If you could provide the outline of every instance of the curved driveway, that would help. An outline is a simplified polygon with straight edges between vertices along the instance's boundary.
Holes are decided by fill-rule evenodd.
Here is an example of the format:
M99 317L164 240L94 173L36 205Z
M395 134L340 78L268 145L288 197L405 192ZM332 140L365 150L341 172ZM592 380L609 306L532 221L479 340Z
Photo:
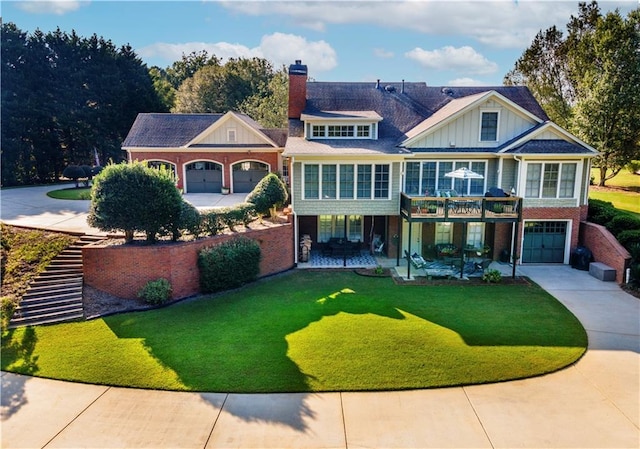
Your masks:
M79 447L102 448L374 448L640 448L640 300L628 295L613 283L599 281L585 273L566 266L518 266L518 273L530 277L566 305L582 322L589 336L589 349L581 360L562 371L535 378L494 384L427 390L355 393L345 392L310 394L260 394L188 393L130 389L72 383L2 373L2 448L62 448ZM82 221L86 218L86 202L50 200L44 195L51 187L2 190L0 198L2 222L81 232L91 232ZM208 198L207 205L217 199Z

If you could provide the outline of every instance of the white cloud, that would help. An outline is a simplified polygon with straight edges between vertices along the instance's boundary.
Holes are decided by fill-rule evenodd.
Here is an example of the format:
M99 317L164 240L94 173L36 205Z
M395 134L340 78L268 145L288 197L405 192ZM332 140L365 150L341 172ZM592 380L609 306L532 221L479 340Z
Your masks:
M447 86L453 86L451 87L460 86L486 86L489 84L488 83L470 78L466 77L462 77L464 78L459 78L447 81Z
M181 59L182 55L206 50L209 55L214 55L224 60L242 57L246 58L257 57L265 58L273 63L276 69L283 65L287 66L298 59L309 65L311 75L315 72L323 72L335 68L337 64L337 56L335 51L329 44L322 40L318 41L311 41L299 36L281 33L262 36L259 46L251 48L241 44L224 42L211 43L201 42L190 42L177 44L163 43L157 43L141 48L136 51L143 59L150 58L161 58L166 60L168 64Z
M61 15L78 10L81 7L89 3L88 1L65 0L48 0L46 1L22 1L14 3L16 7L28 13L37 14L50 14Z
M490 61L471 47L465 46L457 48L450 46L446 46L442 48L430 51L418 47L406 53L405 56L417 62L423 67L428 69L447 70L451 70L462 73L477 74L490 74L498 71L498 65Z
M387 59L392 58L394 57L394 53L390 51L386 50L382 48L374 48L373 52L375 56L380 58Z
M571 15L578 12L577 2L553 1L502 0L485 1L340 1L324 2L318 1L300 2L278 1L252 2L221 2L227 8L243 14L258 16L264 15L289 16L293 24L323 31L328 24L370 24L392 29L397 28L410 29L423 34L447 36L465 36L470 37L484 44L502 48L519 48L527 46L538 31L554 25L564 26Z

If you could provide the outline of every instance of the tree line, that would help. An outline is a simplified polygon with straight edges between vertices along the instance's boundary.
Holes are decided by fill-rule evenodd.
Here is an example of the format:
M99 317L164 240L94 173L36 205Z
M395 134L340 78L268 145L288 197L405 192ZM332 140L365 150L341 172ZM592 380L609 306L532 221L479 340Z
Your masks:
M287 78L284 67L277 70L266 60L258 58L222 60L203 51L185 55L168 68L147 67L129 45L117 47L109 40L94 34L88 38L57 30L46 34L38 30L28 35L10 22L1 25L0 67L2 80L0 131L2 186L27 185L55 182L68 165L104 165L111 161L120 162L126 157L120 146L139 112L226 112L230 110L245 112L265 127L286 127Z
M640 159L640 9L633 10L624 18L618 10L602 15L597 2L579 3L579 14L569 19L566 35L554 26L539 32L512 69L504 78L505 85L527 85L552 120L598 150L600 154L594 162L599 171L598 184L602 186L634 160Z

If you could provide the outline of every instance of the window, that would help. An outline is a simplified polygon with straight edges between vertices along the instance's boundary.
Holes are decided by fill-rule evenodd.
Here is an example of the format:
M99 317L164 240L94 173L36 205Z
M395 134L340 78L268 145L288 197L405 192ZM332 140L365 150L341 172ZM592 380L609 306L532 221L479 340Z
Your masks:
M326 135L325 131L325 126L321 125L313 125L312 128L312 137L316 138L321 137L325 137Z
M319 199L319 165L315 164L309 164L304 166L304 197L307 199Z
M559 198L574 198L575 180L577 164L573 163L567 163L562 165L562 170L561 174L560 183Z
M344 238L345 234L345 226L344 215L320 215L318 219L318 242L326 242L331 238ZM362 241L363 239L362 227L363 223L362 216L358 215L351 215L347 217L347 239L351 241Z
M337 178L337 165L322 165L322 199L335 199L337 192L337 186L336 182Z
M530 198L573 198L575 193L575 188L577 163L529 163L527 167L525 190L525 197Z
M466 245L476 248L482 248L484 240L484 223L467 223L467 238Z
M236 142L236 129L227 129L227 142L231 142L230 143Z
M340 165L340 199L354 199L354 165Z
M487 111L481 113L481 122L480 137L480 141L485 142L494 142L498 140L498 124L499 112L485 112Z
M304 191L304 199L353 199L354 195L359 199L388 199L390 192L390 176L391 170L389 164L355 164L304 164L303 169Z
M328 125L328 137L354 137L354 127L346 125Z
M435 239L435 244L450 243L452 242L452 233L453 227L451 222L436 222Z
M482 196L485 191L486 161L458 161L454 162L450 161L430 161L428 162L407 162L405 166L405 188L404 192L409 195L424 196L435 196L437 190L443 190L454 189L462 195L471 196ZM445 175L450 172L461 167L466 167L483 176L481 179L473 179L465 180L446 177ZM421 186L420 190L416 189L419 184Z
M370 126L368 125L358 125L357 128L357 137L370 137Z
M370 165L358 165L357 180L357 198L362 199L367 199L371 197L371 189L372 173Z
M388 198L389 194L389 165L379 164L375 166L375 173L374 196L376 198Z
M353 139L358 138L363 139L368 139L375 138L375 123L370 123L357 125L353 124L310 124L306 123L306 130L307 138L314 139L321 138L344 139Z

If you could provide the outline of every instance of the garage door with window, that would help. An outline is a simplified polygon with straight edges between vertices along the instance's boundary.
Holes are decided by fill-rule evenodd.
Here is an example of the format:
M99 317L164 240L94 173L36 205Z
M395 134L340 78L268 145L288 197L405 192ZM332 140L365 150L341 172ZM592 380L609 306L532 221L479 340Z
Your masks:
M212 162L194 162L186 166L186 190L190 193L220 193L222 185L222 166Z
M563 221L543 221L539 222L525 222L524 227L524 236L522 258L522 263L563 263L565 259L565 253L567 226L567 222Z
M252 161L247 161L245 162L241 162L233 166L233 193L246 193L251 192L261 179L268 174L268 166L263 163Z

